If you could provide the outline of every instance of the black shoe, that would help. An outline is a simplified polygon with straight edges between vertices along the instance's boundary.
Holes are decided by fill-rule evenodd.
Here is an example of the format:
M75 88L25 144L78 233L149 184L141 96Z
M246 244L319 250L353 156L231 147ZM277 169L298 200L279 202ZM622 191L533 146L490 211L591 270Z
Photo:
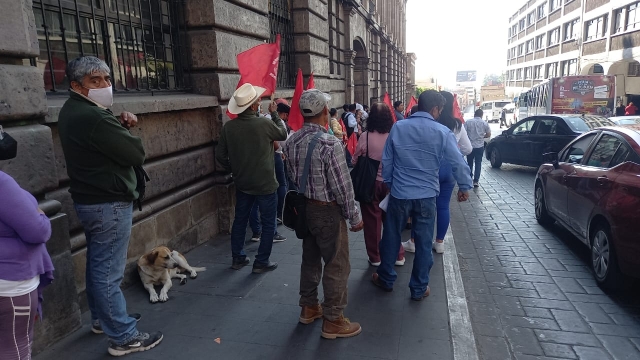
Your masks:
M91 331L95 334L103 334L104 332L99 321L97 321L92 324ZM138 322L141 320L142 315L137 313L127 314Z
M377 273L373 273L372 276L372 283L376 286L380 288L386 292L392 292L393 290L393 288L389 288L384 286L381 282Z
M235 270L239 270L245 266L250 264L250 259L247 257L243 258L234 259L232 264L231 268Z
M139 332L129 343L121 345L110 344L108 351L110 355L115 356L121 356L136 352L140 352L145 351L151 349L157 345L161 342L163 338L163 334L160 332L156 332L151 334Z
M254 263L252 272L256 274L261 274L266 272L275 270L278 266L279 265L275 262L268 262L270 263L263 265Z

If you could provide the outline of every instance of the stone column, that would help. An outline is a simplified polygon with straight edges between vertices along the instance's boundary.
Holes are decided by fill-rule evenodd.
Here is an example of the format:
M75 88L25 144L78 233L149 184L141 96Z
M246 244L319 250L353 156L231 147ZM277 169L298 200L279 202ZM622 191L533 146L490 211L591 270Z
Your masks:
M40 52L31 0L3 1L3 8L0 14L0 85L0 124L18 143L18 155L14 160L0 161L0 170L13 177L21 187L40 199L44 198L45 192L58 187L58 180L52 133L50 128L42 124L47 113L47 101L44 87L43 70L30 65L30 60L39 56ZM81 320L70 249L67 214L60 213L61 205L56 201L40 201L39 206L50 217L53 231L51 239L47 242L47 248L55 267L55 281L45 289L43 307L44 319L36 324L36 335L33 347L36 354L43 348L80 327Z
M325 1L309 0L292 0L293 25L295 42L294 41L296 69L301 68L304 76L307 77L313 72L316 89L317 88L324 91L330 91L329 75L330 77L329 43L328 5Z
M380 64L379 63L380 68L379 72L380 94L381 99L385 93L389 92L388 82L387 81L388 67L387 44L384 40L382 36L380 36L380 54L379 58Z
M354 73L356 52L353 48L353 37L351 29L352 25L352 20L357 12L358 4L352 0L348 0L343 3L345 38L345 46L346 48L344 52L345 62L345 99L346 103L354 103Z

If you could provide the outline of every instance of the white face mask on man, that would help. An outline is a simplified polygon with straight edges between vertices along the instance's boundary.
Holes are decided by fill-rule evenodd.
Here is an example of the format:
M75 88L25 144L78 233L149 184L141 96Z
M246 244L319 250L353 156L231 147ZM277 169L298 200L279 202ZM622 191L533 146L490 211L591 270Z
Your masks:
M94 89L89 89L87 97L100 105L105 106L103 107L110 108L113 104L113 99L112 86L108 86L110 87Z

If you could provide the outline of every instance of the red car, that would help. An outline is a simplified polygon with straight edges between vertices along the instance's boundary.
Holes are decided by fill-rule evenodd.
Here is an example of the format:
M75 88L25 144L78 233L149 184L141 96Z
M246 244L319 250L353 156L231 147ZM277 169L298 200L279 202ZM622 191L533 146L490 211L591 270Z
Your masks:
M557 222L576 236L591 249L591 263L595 278L601 287L616 288L622 286L623 274L640 278L640 125L627 127L603 127L584 134L570 143L558 153L545 154L545 162L538 170L535 182L535 215L538 222L544 226Z

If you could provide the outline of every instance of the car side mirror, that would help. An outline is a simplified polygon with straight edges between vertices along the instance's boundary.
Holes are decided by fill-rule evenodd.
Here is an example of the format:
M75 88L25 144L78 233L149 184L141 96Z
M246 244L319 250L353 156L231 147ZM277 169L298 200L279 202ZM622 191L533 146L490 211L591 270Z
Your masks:
M543 161L546 163L551 163L555 169L558 169L559 167L559 162L558 153L552 152L548 153L543 154Z

